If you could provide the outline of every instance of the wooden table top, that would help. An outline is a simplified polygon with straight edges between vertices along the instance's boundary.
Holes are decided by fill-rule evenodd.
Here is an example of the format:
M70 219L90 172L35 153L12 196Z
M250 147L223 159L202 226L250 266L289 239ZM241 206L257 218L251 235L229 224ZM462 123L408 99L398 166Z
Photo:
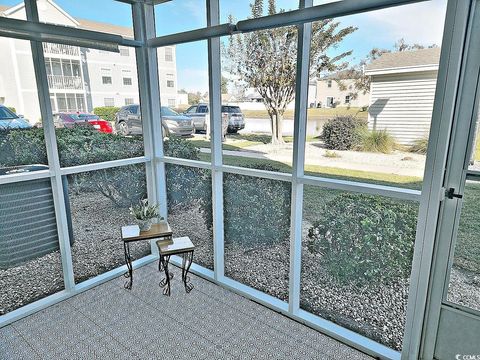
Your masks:
M123 226L121 230L122 236L122 241L132 241L153 239L156 238L170 236L172 235L172 231L168 223L164 221L153 224L150 230L141 232L138 225Z
M189 238L190 237L182 237L173 239L173 242L167 242L160 240L156 242L160 252L163 255L170 255L194 250L195 247Z

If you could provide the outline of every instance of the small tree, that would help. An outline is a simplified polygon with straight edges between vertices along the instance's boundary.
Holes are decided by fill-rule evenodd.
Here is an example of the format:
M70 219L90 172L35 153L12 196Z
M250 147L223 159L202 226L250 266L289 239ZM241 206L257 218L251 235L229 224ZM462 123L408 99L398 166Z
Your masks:
M255 88L262 97L271 121L272 137L272 143L283 143L282 132L282 125L284 113L288 104L294 99L295 91L297 56L297 28L292 26L276 28L231 36L225 54L230 63L229 70L232 74L236 75L250 87ZM347 63L341 61L353 51L347 51L332 57L326 54L335 47L348 35L355 31L355 27L340 28L340 23L332 20L322 20L313 23L311 49L311 76L326 70L333 71L346 68ZM251 18L257 18L263 16L264 0L255 0L251 6ZM276 6L276 0L268 0L268 16L278 13ZM231 16L229 21L234 22Z

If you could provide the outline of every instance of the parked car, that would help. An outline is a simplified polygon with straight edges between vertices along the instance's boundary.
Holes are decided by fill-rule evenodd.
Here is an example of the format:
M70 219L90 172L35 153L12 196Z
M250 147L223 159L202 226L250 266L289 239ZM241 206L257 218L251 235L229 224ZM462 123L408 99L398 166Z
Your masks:
M105 133L112 133L113 129L111 125L108 121L102 119L97 115L93 114L76 112L70 113L58 113L54 114L54 124L56 128L71 128L75 126L90 126L99 131Z
M209 112L207 104L198 104L190 107L186 110L183 114L191 118L192 118L194 127L196 132L207 132L207 119L206 114Z
M239 106L226 105L222 105L221 111L222 113L222 118L228 120L228 124L227 133L234 133L245 128L245 122L243 114ZM206 116L209 112L209 105L205 103L199 103L188 108L184 113L184 115L191 117L194 123L195 131L206 131L207 129Z
M234 133L245 128L245 122L243 114L241 111L240 107L236 106L226 105L222 105L222 117L226 117L228 120L228 126L227 131L230 133Z
M0 130L15 129L25 129L33 127L28 121L28 120L16 114L4 105L0 105Z
M194 132L194 126L191 118L180 114L165 106L161 106L161 122L164 136L192 136ZM118 132L123 135L142 134L142 122L139 105L129 105L121 108L116 116L115 126Z

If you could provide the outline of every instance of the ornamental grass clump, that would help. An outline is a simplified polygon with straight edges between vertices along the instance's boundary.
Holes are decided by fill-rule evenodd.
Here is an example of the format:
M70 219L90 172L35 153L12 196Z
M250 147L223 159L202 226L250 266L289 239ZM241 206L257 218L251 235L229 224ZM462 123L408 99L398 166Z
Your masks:
M385 130L369 130L365 128L359 131L359 145L357 146L357 150L367 152L373 152L389 154L393 152L397 146L395 139Z

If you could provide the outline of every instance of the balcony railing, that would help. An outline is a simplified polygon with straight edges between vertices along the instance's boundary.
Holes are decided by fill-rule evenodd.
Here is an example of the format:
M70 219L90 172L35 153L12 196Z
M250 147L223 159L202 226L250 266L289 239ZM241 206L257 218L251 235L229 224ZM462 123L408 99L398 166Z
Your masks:
M45 54L55 54L60 55L75 56L79 56L79 48L74 46L67 45L61 44L43 43L43 50Z
M65 90L83 90L83 82L81 77L73 76L52 75L48 75L48 84L50 89Z

